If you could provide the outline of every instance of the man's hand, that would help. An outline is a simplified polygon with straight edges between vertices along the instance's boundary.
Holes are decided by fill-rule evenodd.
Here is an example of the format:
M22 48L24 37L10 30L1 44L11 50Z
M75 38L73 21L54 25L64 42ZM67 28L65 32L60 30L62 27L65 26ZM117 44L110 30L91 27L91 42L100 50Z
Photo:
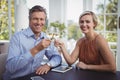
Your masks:
M43 40L30 50L31 54L34 56L40 51L44 49L45 48L46 48L50 45L51 41L52 40L47 39L43 39Z
M44 39L37 45L40 49L40 47L44 49L45 48L46 48L50 45L51 41L52 40L46 39Z
M36 74L40 75L43 74L47 74L47 73L50 69L51 67L46 64L41 66L36 70Z

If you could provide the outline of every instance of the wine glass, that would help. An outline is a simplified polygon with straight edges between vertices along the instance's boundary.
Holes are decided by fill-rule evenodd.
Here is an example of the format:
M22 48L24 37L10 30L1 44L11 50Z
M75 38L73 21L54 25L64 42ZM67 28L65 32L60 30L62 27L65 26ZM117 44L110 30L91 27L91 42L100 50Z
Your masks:
M55 28L54 31L54 39L56 40L60 38L60 32L58 28Z
M59 28L55 27L54 32L54 41L57 40L61 39L60 38L60 33ZM56 48L59 52L60 48L61 47L56 47L55 50Z
M54 41L54 27L48 27L46 31L47 38L52 41L53 39Z
M46 31L47 38L50 40L51 40L50 46L47 47L46 50L49 50L53 48L52 46L54 45L55 35L57 37L58 36L56 32L55 27L50 26L52 27L48 27ZM55 48L54 49L55 51Z

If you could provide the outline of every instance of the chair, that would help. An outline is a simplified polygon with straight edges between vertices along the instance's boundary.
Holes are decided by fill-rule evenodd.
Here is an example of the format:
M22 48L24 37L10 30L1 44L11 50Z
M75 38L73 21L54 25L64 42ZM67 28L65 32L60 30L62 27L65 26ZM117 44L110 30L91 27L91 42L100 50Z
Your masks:
M1 54L0 55L0 80L2 80L2 76L5 70L5 64L7 57L7 53L3 53Z

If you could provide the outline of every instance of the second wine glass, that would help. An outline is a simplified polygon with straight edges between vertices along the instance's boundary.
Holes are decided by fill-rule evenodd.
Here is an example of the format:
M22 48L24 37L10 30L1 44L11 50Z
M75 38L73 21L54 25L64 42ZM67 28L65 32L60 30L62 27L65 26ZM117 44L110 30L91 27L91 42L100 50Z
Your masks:
M48 27L46 31L47 38L51 40L50 46L47 47L46 50L49 50L53 48L52 46L54 45L54 40L59 38L59 30L57 28L50 26L52 27ZM54 46L54 50L56 50L56 48Z

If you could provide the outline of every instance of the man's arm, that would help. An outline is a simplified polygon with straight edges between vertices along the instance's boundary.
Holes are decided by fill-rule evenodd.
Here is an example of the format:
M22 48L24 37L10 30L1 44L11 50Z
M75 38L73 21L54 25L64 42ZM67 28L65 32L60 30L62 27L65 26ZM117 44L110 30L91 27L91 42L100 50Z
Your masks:
M22 48L20 43L19 34L15 34L12 38L9 45L9 50L7 59L6 64L6 68L9 72L13 73L19 70L24 69L25 66L29 64L29 62L32 62L33 61L33 57L28 49L28 51L26 51L23 55L23 50L20 48Z
M47 52L46 55L48 57L49 61L45 64L41 66L36 70L36 74L40 75L43 74L47 74L48 71L52 68L57 66L61 64L62 60L61 56L59 55L58 51L53 51L53 52L50 50L47 51L49 52L45 51Z

